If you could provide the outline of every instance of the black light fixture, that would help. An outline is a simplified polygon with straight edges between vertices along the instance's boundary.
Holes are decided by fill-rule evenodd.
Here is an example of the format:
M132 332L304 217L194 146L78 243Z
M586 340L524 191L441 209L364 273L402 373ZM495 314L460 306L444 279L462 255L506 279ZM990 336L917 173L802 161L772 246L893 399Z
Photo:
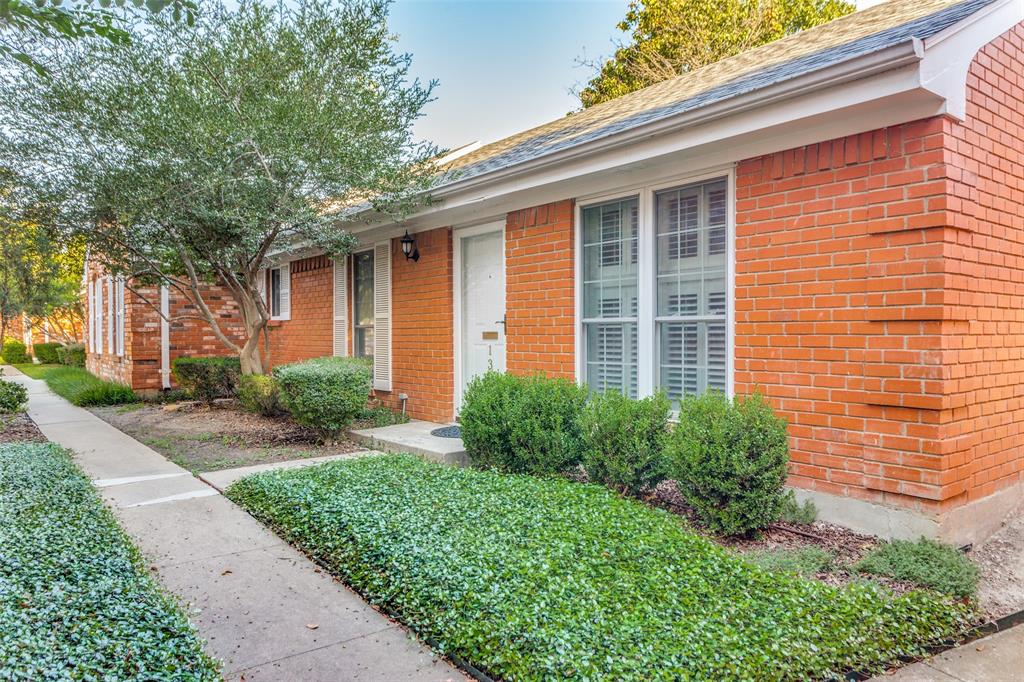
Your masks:
M417 262L420 257L420 255L415 243L415 239L409 235L408 230L406 230L405 234L400 240L403 253L407 259Z

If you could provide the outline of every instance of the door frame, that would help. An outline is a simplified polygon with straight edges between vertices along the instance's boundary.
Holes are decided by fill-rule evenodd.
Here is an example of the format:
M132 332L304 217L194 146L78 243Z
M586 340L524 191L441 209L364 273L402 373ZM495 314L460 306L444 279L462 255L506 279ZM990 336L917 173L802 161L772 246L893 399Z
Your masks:
M462 228L453 229L453 329L454 361L454 412L456 417L461 409L463 388L463 336L462 287L463 265L462 239L494 232L501 232L501 268L502 286L505 296L506 319L507 317L507 280L505 247L506 241L506 223L503 219ZM504 331L506 338L506 361L507 359L507 325Z

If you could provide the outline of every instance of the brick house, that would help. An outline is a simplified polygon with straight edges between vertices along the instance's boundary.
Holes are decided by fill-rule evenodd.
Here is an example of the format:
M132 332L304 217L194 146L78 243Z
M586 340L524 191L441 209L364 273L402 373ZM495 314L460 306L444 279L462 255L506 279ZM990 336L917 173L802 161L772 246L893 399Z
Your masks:
M276 304L273 337L275 362L332 354L373 356L376 394L416 418L447 423L456 417L465 383L489 367L520 373L540 371L640 397L662 389L674 398L715 388L733 395L761 391L790 422L792 486L817 503L822 517L888 536L930 535L964 543L986 537L1024 497L1024 4L1020 0L893 0L466 153L454 161L429 207L399 224L374 223L353 229L362 246L343 260L305 252L277 254L268 275L268 295ZM403 254L403 235L409 234L418 260Z

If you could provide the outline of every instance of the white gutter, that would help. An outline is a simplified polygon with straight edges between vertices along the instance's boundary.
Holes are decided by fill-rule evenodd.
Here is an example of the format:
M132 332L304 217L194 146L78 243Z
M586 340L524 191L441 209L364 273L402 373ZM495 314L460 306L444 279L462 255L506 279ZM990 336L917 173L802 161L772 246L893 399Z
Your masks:
M171 378L169 352L169 289L167 285L160 285L160 363L161 387L168 390L171 386Z

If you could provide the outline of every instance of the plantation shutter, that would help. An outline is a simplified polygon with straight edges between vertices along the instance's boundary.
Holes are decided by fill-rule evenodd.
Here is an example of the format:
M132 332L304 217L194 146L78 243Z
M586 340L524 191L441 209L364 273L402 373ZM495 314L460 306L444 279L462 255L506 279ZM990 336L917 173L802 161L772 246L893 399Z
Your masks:
M279 287L280 301L280 314L277 319L286 320L290 320L290 263L285 263L280 266L280 283Z
M118 278L116 282L116 352L118 356L123 356L125 352L125 282L123 278Z
M374 251L374 344L373 377L375 390L391 391L391 256L390 241L375 244Z
M114 353L115 326L114 313L115 294L113 278L108 275L106 279L107 291L107 351L109 355Z
M347 260L347 255L333 259L333 356L348 356L348 340L347 336L348 324Z

